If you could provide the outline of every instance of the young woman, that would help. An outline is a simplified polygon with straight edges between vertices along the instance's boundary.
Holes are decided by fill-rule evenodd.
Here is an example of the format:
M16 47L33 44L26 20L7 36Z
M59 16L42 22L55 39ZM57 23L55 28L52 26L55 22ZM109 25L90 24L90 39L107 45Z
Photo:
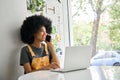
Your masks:
M51 21L47 18L43 16L34 15L34 16L27 17L24 21L21 27L20 33L22 42L28 45L26 46L25 46L21 49L20 64L20 65L24 67L25 74L26 73L27 73L40 70L46 70L59 68L59 61L56 55L56 53L53 46L51 38L50 41L46 41L46 36L49 35L49 37L52 29L51 25Z

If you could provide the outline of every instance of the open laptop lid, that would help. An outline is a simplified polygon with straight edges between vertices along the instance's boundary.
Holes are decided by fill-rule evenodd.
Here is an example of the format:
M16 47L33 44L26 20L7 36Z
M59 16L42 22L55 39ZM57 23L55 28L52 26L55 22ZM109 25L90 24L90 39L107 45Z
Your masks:
M64 68L66 70L70 70L81 69L89 67L90 63L90 60L92 55L91 51L91 47L89 46L76 46L72 47L66 47L65 52Z

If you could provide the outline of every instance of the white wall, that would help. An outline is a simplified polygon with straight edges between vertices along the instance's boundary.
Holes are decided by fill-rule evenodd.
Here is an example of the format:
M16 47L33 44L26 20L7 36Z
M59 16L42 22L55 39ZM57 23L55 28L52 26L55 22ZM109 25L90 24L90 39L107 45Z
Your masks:
M23 74L23 73L22 69L23 70L19 65L19 50L22 44L20 41L19 34L19 32L20 26L25 18L27 13L26 6L26 0L0 0L0 80L17 80L18 77L22 74Z
M23 75L23 69L24 68L20 67L19 63L20 57L20 47L23 45L21 41L20 42L20 37L19 33L20 27L22 23L26 16L32 15L28 13L27 10L26 4L26 0L0 0L0 80L17 80L20 75ZM64 27L65 43L65 45L68 46L69 44L69 38L68 34L69 36L68 29L68 23L67 18L68 20L67 9L67 0L63 0L63 4L64 22L65 29Z

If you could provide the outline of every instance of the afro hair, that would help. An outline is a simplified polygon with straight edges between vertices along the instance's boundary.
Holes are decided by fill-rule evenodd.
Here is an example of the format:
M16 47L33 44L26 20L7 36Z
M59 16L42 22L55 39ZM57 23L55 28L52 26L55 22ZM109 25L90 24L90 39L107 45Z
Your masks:
M43 26L45 26L46 30L47 33L50 34L52 30L51 23L52 23L51 20L50 20L47 18L41 15L32 15L34 16L27 17L26 20L25 19L21 27L20 31L21 41L26 44L32 44L34 40L34 34Z

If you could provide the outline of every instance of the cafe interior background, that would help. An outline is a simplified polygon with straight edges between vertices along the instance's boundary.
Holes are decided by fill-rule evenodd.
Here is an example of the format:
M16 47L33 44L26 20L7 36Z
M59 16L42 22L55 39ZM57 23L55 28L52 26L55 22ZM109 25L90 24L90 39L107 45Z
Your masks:
M75 45L75 46L84 45L89 45L90 43L91 37L92 27L96 18L96 12L92 11L91 5L86 2L90 0L40 0L0 0L0 52L1 50L0 57L0 80L17 80L19 76L23 75L24 72L22 67L19 65L20 53L20 48L25 45L20 41L20 36L19 31L23 21L26 17L33 15L43 15L51 19L52 21L52 33L53 41L56 53L60 61L61 67L63 68L65 53L65 47ZM99 25L98 37L97 42L95 48L99 50L98 53L106 53L106 51L108 51L107 53L113 53L112 57L118 57L118 55L116 56L116 52L120 54L120 47L119 45L120 41L120 37L119 35L120 31L119 22L120 10L119 12L120 1L118 0L100 0L103 1L103 5L101 5L101 9L102 11L100 15L101 16L100 21L98 27ZM106 55L102 58L106 58L110 56L111 55ZM100 9L100 6L97 8L95 6L93 7L97 9ZM116 63L118 64L112 64L115 65L120 65L120 64ZM105 66L107 65L105 64L101 64ZM36 1L37 1L37 5L36 6ZM95 1L97 0L92 0Z

